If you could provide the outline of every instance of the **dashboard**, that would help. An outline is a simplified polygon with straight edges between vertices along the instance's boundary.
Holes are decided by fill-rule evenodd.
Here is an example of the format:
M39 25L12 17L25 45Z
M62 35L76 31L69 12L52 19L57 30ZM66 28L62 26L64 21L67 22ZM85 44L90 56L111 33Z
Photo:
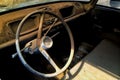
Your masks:
M39 5L27 7L20 9L11 11L7 13L3 14L0 15L0 27L1 25L0 30L0 49L1 49L9 45L14 44L15 40L15 36L16 32L18 26L21 21L27 14L36 10L40 10L42 11L44 10L55 13L57 15L61 16L65 21L66 22L76 18L77 17L78 17L83 14L84 14L84 11L83 4L82 4L78 2L60 2L58 3L51 3L43 5ZM27 36L27 37L29 36L35 35L38 28L39 22L39 15L34 15L30 17L28 18L30 19L27 19L23 26L20 36L21 36L21 40L24 40L26 37L25 33L26 34L28 34ZM47 18L45 20L43 24L43 30L47 29L49 25L53 23L54 17L49 15L46 15ZM58 23L56 25L60 24L60 22L56 22ZM27 33L31 33L29 34Z
M15 38L17 29L19 24L26 15L37 10L42 11L48 11L57 15L63 18L65 22L69 24L70 29L71 29L75 44L75 54L73 58L72 64L69 67L64 73L68 72L68 74L64 75L69 77L69 74L74 77L78 79L79 75L86 74L89 74L89 70L90 72L92 68L85 64L90 61L90 64L95 62L95 65L98 64L96 68L101 67L103 73L103 69L107 69L105 65L105 67L102 65L105 64L109 67L110 67L110 71L114 69L118 69L113 67L111 70L111 67L113 64L117 66L117 65L113 63L111 64L108 58L110 56L110 59L112 56L112 62L117 59L115 62L119 62L119 58L113 54L114 55L107 55L106 50L113 50L109 48L109 44L114 50L119 51L119 50L118 46L112 43L111 41L119 42L119 38L110 33L110 35L108 32L113 30L113 24L117 25L119 22L115 19L113 18L118 17L119 13L113 15L113 11L106 11L106 8L101 8L104 10L99 9L99 6L95 8L96 9L90 12L91 13L86 14L90 7L87 7L87 4L79 2L60 2L56 3L53 3L37 5L16 9L8 11L9 12L0 13L0 47L1 53L0 60L1 65L0 74L0 79L9 79L16 80L20 79L21 80L25 80L22 78L29 78L30 76L30 79L24 79L27 80L31 80L31 74L29 77L29 75L24 69L22 64L22 67L20 62L19 64L18 58L12 57L10 56L16 54L15 43ZM63 68L63 64L65 64L68 59L69 50L68 50L70 47L68 39L69 39L68 32L67 35L64 29L64 28L59 20L58 20L50 31L48 35L53 38L54 42L54 46L49 50L48 51L49 55L57 62L61 69L62 66ZM26 20L22 26L22 29L19 36L20 38L20 45L21 49L27 43L31 41L30 39L37 37L38 29L38 28L40 24L40 14L34 14ZM32 54L23 54L23 55L30 64L31 65L36 68L46 73L48 71L44 68L47 68L51 72L53 71L44 59L45 58L39 58L44 56L40 54L30 55ZM42 27L43 29L43 33L47 31L54 22L55 17L54 16L45 14L45 18L43 22L44 22ZM104 50L102 46L105 46L103 45L108 45L108 49ZM99 52L101 51L105 51L104 55L99 55ZM40 67L36 64L39 60L40 61ZM101 40L105 38L106 39L110 39L110 44L108 40L102 40L104 41ZM111 19L113 19L116 21L111 21ZM84 72L81 74L79 74L79 72ZM110 24L106 22L110 22L111 22L112 23ZM99 73L96 75L95 76L99 76ZM59 78L59 75L55 77ZM99 51L97 50L96 49L101 49ZM11 77L11 72L13 73ZM87 79L89 76L86 77L86 75L85 76ZM102 45L101 46L101 41L102 41ZM45 66L41 66L42 64ZM15 77L13 76L17 76L17 78ZM55 36L58 35L59 33L59 36ZM81 62L82 60L82 63L78 63ZM104 47L107 48L107 46ZM103 59L100 58L103 57ZM104 62L106 63L101 63Z

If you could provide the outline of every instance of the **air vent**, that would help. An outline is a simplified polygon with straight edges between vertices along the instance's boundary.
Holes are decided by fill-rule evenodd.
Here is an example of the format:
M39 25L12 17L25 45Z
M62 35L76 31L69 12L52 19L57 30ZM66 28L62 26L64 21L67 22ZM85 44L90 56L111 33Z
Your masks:
M34 22L35 18L36 17L31 17L27 19L24 23L22 28L21 33L28 31L29 31L37 26L35 26L35 20ZM21 21L21 19L18 20L14 21L13 21L8 24L8 25L11 29L13 32L14 33L16 33L18 26Z
M72 15L73 13L73 8L75 7L71 6L68 6L70 7L67 7L60 9L60 12L63 18L66 18Z

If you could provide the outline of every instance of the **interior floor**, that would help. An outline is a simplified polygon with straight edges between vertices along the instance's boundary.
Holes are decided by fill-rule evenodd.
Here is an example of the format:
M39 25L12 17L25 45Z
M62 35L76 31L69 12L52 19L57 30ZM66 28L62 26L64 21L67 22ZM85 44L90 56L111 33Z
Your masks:
M119 60L120 62L120 57L119 59L120 53L120 46L109 40L102 40L92 52L91 52L75 66L68 72L69 73L65 75L67 76L62 77L69 80L73 79L71 80L90 80L88 79L95 80L116 80L120 79L120 70L119 72L120 65ZM95 76L92 76L93 75Z

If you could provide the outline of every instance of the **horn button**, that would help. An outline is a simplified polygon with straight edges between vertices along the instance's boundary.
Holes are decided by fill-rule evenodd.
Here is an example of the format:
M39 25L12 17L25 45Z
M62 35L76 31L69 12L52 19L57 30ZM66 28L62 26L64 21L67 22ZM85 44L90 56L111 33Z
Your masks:
M41 48L42 47L44 49L48 49L52 47L53 43L52 37L51 39L49 36L46 36L42 38Z

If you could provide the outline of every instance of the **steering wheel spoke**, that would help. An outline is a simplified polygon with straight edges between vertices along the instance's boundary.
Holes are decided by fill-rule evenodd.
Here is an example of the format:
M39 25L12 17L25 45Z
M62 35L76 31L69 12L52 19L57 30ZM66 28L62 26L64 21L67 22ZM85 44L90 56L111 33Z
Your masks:
M43 13L42 12L39 24L38 32L37 37L37 45L40 46L40 42L42 30L43 23L45 14Z
M42 48L39 49L42 54L48 61L54 68L56 71L56 72L60 71L60 69L56 64L52 58L51 58L47 52L47 51Z

